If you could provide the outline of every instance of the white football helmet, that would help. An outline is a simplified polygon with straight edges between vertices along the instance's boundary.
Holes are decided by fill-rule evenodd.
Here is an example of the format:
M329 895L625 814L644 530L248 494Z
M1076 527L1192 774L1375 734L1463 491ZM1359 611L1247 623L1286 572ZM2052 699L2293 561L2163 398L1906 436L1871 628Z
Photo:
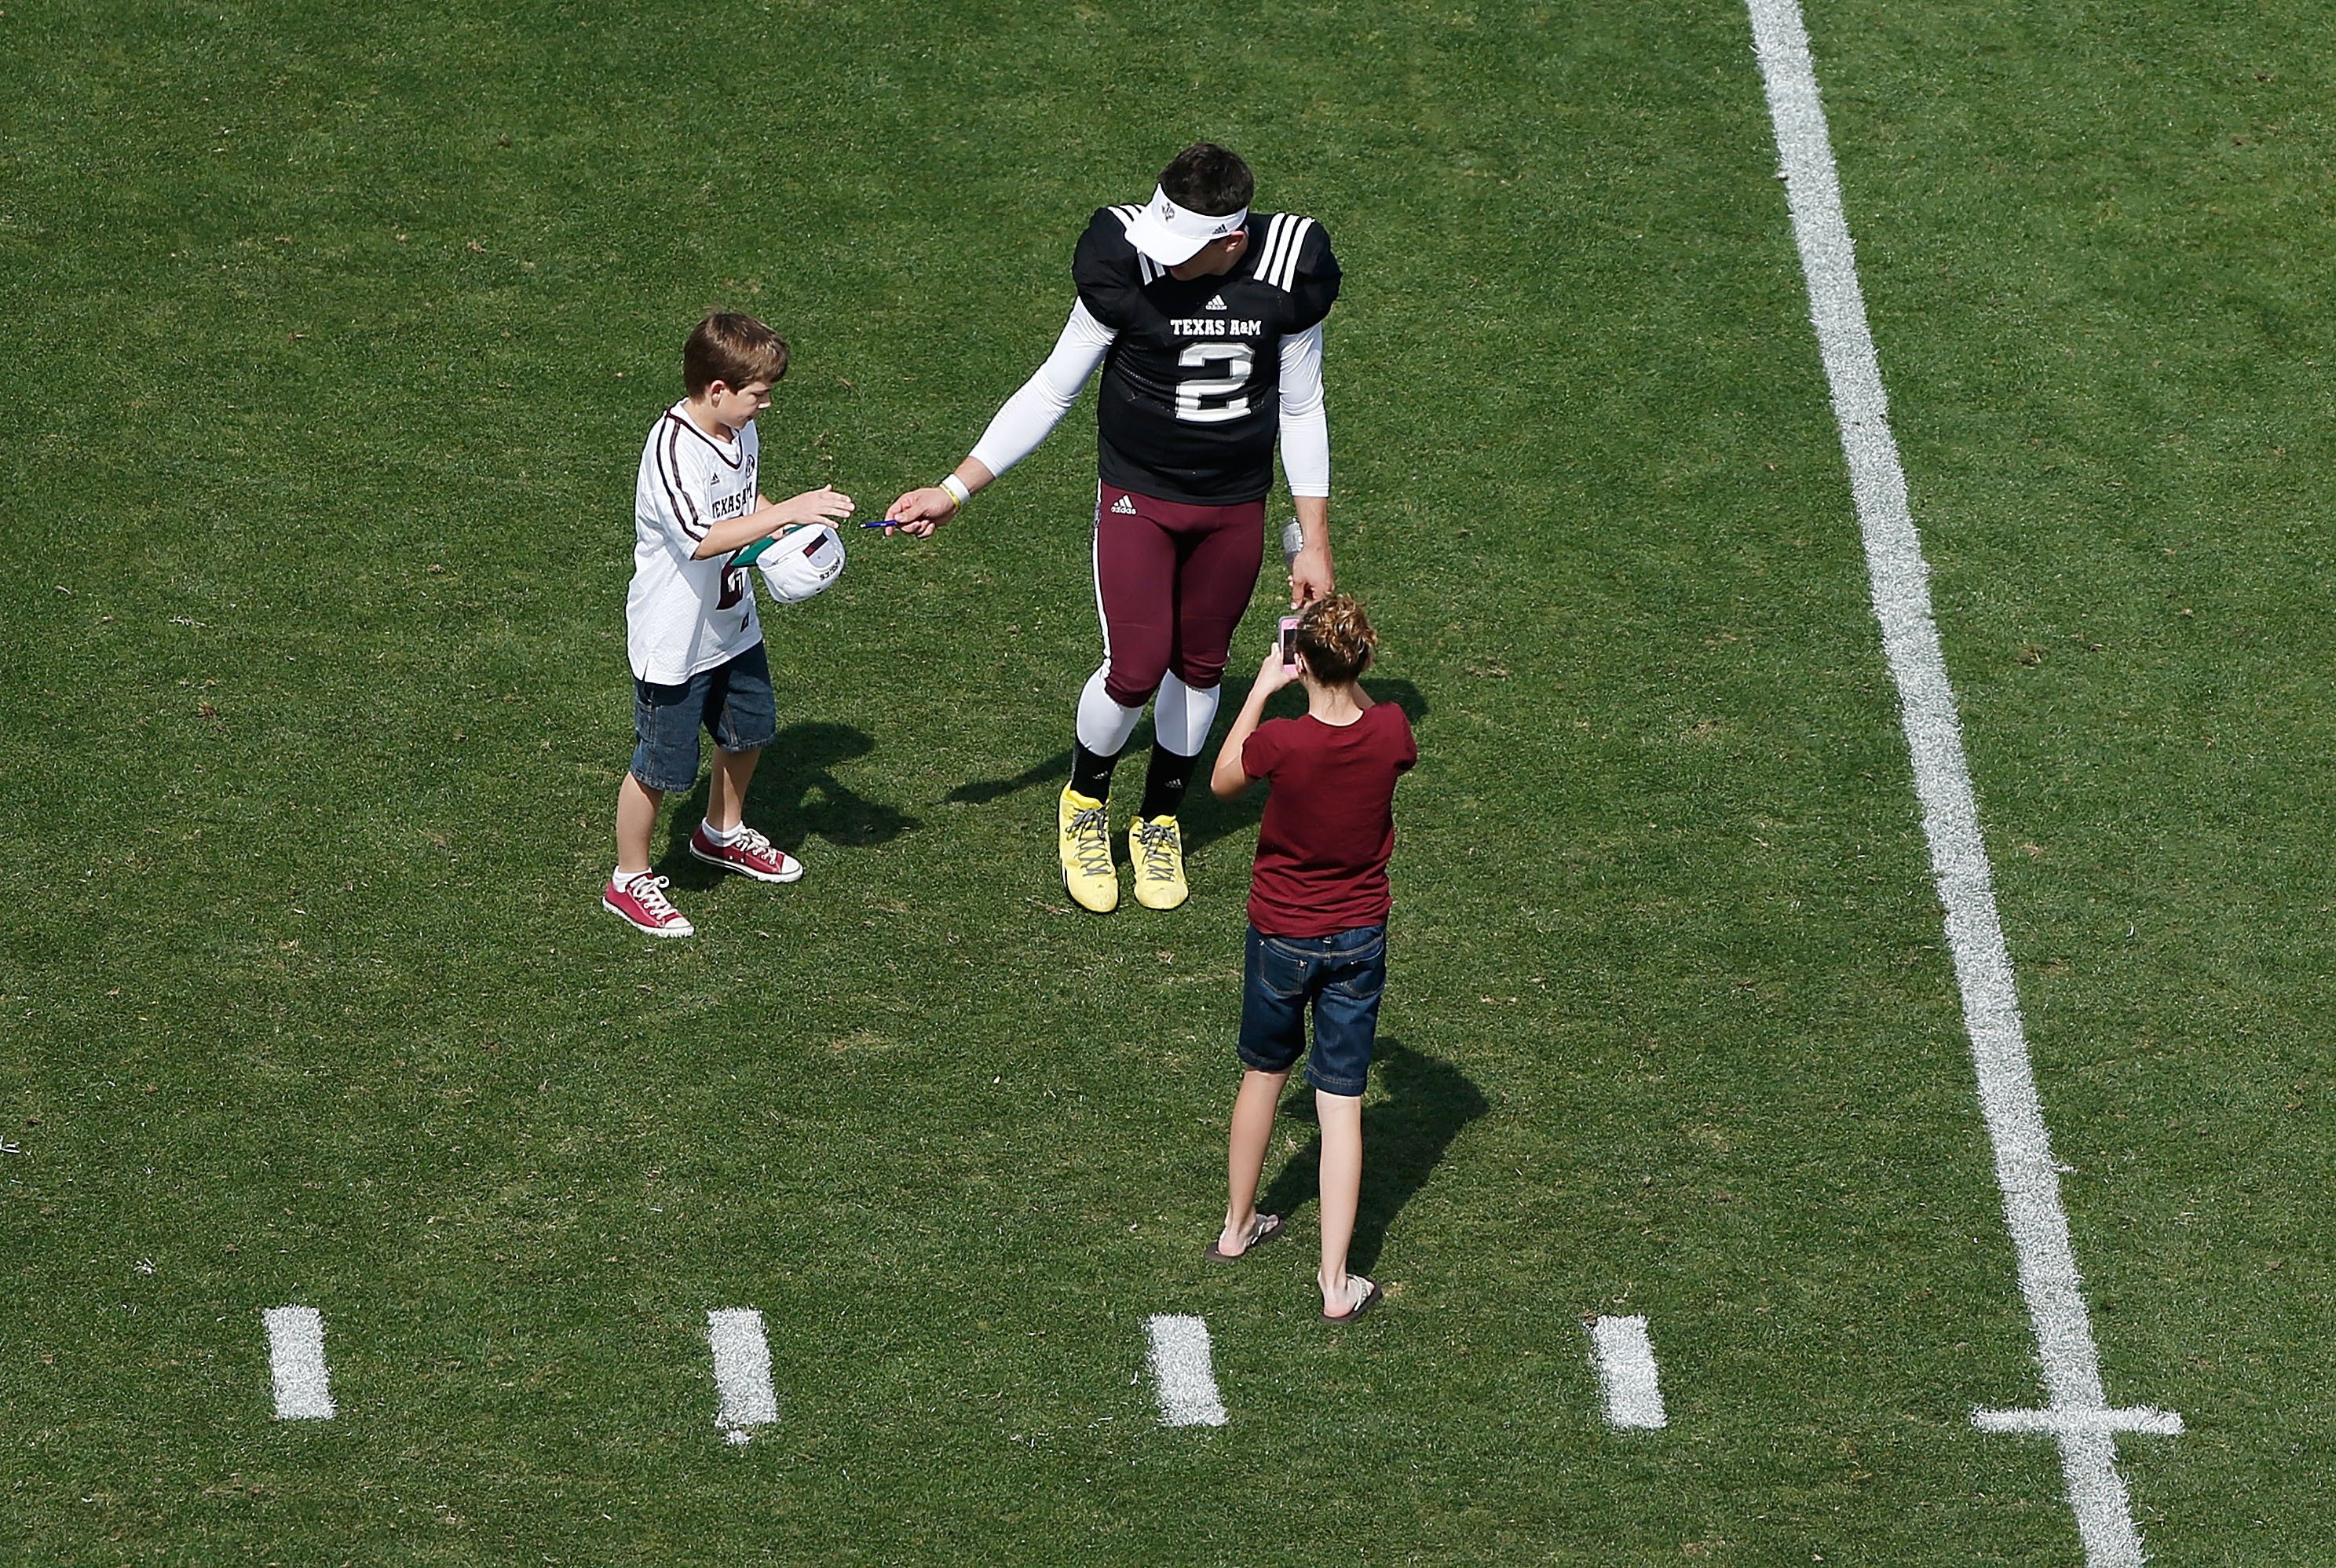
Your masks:
M841 576L846 556L838 531L827 524L801 525L781 535L754 562L774 600L784 605L802 602L824 590Z

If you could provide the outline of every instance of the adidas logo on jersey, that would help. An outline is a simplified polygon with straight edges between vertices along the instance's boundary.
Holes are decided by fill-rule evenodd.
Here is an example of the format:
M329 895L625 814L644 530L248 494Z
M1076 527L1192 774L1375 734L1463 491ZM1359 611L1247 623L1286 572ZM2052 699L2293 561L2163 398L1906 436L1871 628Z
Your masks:
M1212 297L1203 308L1212 311L1222 311L1229 308L1221 294Z
M1130 496L1123 494L1109 509L1112 513L1124 515L1134 515L1137 511Z

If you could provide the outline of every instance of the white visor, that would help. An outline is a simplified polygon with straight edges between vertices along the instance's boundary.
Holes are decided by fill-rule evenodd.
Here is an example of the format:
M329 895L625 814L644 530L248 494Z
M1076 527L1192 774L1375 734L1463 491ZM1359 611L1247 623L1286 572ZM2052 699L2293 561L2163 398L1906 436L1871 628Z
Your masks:
M844 550L840 538L833 528L823 524L800 526L782 535L754 563L774 601L784 604L800 603L826 589L840 575L844 566Z
M1156 187L1153 199L1126 227L1126 236L1136 249L1163 267L1173 267L1186 261L1210 242L1242 229L1248 216L1247 208L1222 216L1198 213L1179 206Z

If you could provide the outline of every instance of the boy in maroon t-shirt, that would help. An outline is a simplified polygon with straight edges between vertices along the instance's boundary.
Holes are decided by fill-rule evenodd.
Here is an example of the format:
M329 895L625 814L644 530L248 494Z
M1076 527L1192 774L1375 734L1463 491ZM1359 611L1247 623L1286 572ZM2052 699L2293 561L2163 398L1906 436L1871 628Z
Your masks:
M1212 1259L1232 1259L1280 1233L1281 1216L1257 1214L1254 1203L1280 1093L1305 1043L1304 1015L1312 1006L1315 1035L1305 1075L1315 1089L1320 1130L1321 1254L1319 1276L1327 1322L1349 1323L1380 1299L1379 1286L1345 1266L1358 1205L1362 1153L1360 1112L1385 979L1394 786L1418 755L1406 715L1397 705L1375 703L1358 683L1377 639L1358 602L1341 593L1309 604L1295 628L1296 666L1285 667L1279 647L1270 653L1217 757L1211 783L1219 798L1233 798L1260 778L1271 781L1254 862L1238 1055L1246 1067L1232 1115L1228 1160L1229 1202L1223 1231L1208 1251ZM1304 717L1260 722L1266 699L1296 678L1309 696Z

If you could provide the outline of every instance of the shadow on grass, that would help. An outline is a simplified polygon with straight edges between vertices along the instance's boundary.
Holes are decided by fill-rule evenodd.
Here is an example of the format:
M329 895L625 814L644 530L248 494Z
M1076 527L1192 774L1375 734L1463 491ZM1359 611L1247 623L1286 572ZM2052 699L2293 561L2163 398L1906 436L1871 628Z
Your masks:
M849 849L881 844L922 826L920 821L891 805L864 798L833 776L834 765L869 755L875 744L863 731L840 724L813 721L783 728L765 751L746 794L745 819L781 848L794 852L812 835ZM657 869L680 887L709 887L724 874L689 856L686 846L692 831L704 815L710 784L710 770L668 814L668 846Z
M1068 781L1073 752L1066 748L1008 778L970 782L953 788L944 799L951 803L984 804L1025 790Z
M1263 809L1264 794L1254 789L1231 802L1218 800L1206 781L1223 735L1248 696L1251 680L1227 678L1218 719L1179 817L1183 843L1188 852L1255 827ZM1073 753L1066 747L1007 778L971 781L953 788L945 798L951 803L986 804L1012 794L1042 787L1056 791L1069 777ZM1114 778L1114 793L1129 803L1140 796L1152 743L1148 724L1131 735ZM1428 709L1417 687L1409 680L1367 678L1365 685L1375 699L1399 704L1416 727ZM1292 687L1276 694L1267 704L1267 717L1297 716L1305 711L1302 689Z
M1349 1269L1368 1274L1376 1264L1388 1229L1407 1203L1425 1184L1461 1128L1490 1109L1479 1087L1450 1064L1383 1037L1374 1052L1374 1066L1387 1095L1384 1102L1367 1107L1363 1116L1364 1164L1356 1230L1349 1250ZM1319 1197L1319 1133L1274 1176L1257 1203L1260 1212L1287 1215ZM1283 1105L1282 1116L1314 1122L1314 1090L1294 1078L1297 1089Z

